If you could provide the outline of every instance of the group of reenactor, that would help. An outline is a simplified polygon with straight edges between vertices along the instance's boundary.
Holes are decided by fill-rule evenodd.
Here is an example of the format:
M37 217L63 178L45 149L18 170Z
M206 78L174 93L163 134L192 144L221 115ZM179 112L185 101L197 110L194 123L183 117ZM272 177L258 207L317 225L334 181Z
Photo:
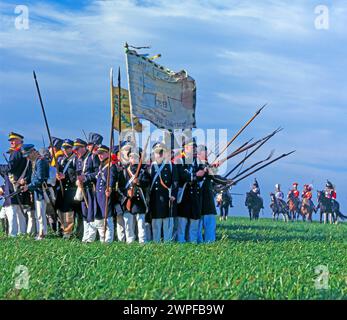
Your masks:
M76 236L87 244L98 239L102 242L110 243L116 239L122 242L172 241L197 243L214 241L216 236L216 212L213 183L229 184L230 180L221 177L216 174L216 168L208 163L206 146L196 144L195 138L185 139L182 147L176 155L165 142L157 142L152 145L150 158L146 159L142 149L138 147L134 141L124 141L110 150L103 142L103 137L96 133L90 133L87 142L79 138L75 140L52 138L48 150L37 150L33 144L24 144L24 136L11 132L9 136L10 148L8 152L8 163L0 166L0 173L4 180L4 185L0 187L0 197L4 198L2 213L2 222L6 228L9 236L14 237L20 234L33 234L38 241L46 238L49 227L57 234L67 239Z

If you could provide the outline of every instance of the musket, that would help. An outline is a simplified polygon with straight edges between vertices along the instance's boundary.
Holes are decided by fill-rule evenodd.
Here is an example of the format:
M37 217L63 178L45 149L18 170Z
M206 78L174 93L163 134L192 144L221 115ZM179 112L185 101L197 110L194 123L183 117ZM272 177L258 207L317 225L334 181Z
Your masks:
M288 153L283 154L276 158L271 161L267 162L267 163L256 169L244 176L238 179L233 181L229 184L225 186L225 187L220 190L222 190L226 189L234 185L235 185L249 176L270 165L271 164L285 157L286 157L295 152L295 150Z
M247 122L232 138L223 149L216 157L214 161L211 163L215 163L216 161L220 156L236 139L246 128L261 112L266 106L268 104L266 103L258 110L256 112L252 117L251 119L247 121Z
M218 162L218 166L219 166L226 161L248 150L262 142L265 138L262 138L251 144L249 144L243 147L242 146L237 149L230 154L225 158L219 161ZM212 163L211 166L214 166Z
M245 169L241 172L240 172L235 176L230 180L233 180L233 182L236 178L242 175L248 171L261 164L262 163L263 163L271 159L274 153L274 150L272 150L268 156L268 157L263 160L257 162L246 169Z
M278 128L269 135L266 137L264 139L260 144L260 145L255 148L252 152L245 156L245 158L241 161L232 169L224 176L226 178L239 167L248 159L260 148L269 140L276 134L282 130L283 130L282 128Z
M108 160L109 164L107 168L106 189L107 190L109 189L110 179L110 175L112 162L111 155L113 149L114 141L114 124L115 114L113 104L113 71L112 67L110 71L111 99L111 119L110 140L109 149ZM106 235L107 223L109 204L109 198L107 194L106 196L105 207L104 228L104 242L106 242ZM121 88L121 83L120 66L118 69L118 88L119 92L118 97L118 104L120 107L121 100L121 96L120 92Z
M239 182L251 175L266 167L275 162L283 158L288 156L293 153L297 151L295 150L292 151L288 153L283 154L269 162L256 169L244 176L240 178L239 179L234 181L233 184L235 185Z
M86 134L83 128L82 131L82 132L85 138L87 143L88 143L88 139Z
M39 86L36 75L35 71L33 71L33 74L36 87L40 103L44 119L47 132L49 139L50 145L52 150L53 160L54 158L55 167L58 174L59 172L59 166L54 149L51 135L50 131L46 114L42 99ZM61 193L62 193L62 196L64 196L64 191L63 187L62 182L63 181L59 180Z
M134 176L134 181L138 176L144 159L145 153L145 152L147 148L150 138L150 136L148 136L145 146L141 155L140 161L139 161L136 172ZM130 190L130 194L128 195L128 199L126 203L126 207L130 212L131 205L131 201L134 194L134 187Z
M21 188L18 188L20 189L16 191L9 194L10 195L4 196L6 195L1 196L2 198L6 200L14 197L18 197L19 194L23 192ZM24 210L23 213L24 215Z

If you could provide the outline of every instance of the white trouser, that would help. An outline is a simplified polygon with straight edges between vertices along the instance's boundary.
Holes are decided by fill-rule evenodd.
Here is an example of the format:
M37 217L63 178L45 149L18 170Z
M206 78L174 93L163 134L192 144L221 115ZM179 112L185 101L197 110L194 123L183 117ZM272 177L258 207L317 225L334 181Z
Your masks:
M35 198L35 213L36 227L36 231L38 236L43 236L47 234L47 227L46 208L46 204L45 200L36 200Z
M189 242L193 243L197 243L198 239L199 231L199 220L190 219L189 222Z
M107 221L106 230L106 238L105 240L104 223L104 219L96 219L92 222L90 224L89 234L87 242L94 242L97 234L99 232L100 242L104 243L104 242L108 243L112 243L114 238L114 226L113 217L108 217Z
M177 217L177 241L180 243L185 243L186 241L186 230L188 222L188 219L184 217Z
M128 212L125 212L124 215L125 229L126 237L126 241L127 243L131 243L135 241L135 220L137 223L138 237L139 243L144 243L146 242L145 229L145 214L132 214Z
M123 215L117 215L116 219L117 223L117 228L116 226L117 232L117 237L118 241L123 242L127 241L126 240L125 228L125 224Z
M162 231L163 228L163 234L164 242L171 241L173 240L173 230L174 220L171 216L171 218L156 219L152 219L153 242L160 242Z
M36 234L36 223L35 214L35 210L28 209L27 208L26 213L28 217L27 228L27 234L34 235Z
M89 235L91 231L91 222L87 222L86 220L83 220L83 233L82 242L87 242L89 239Z
M216 238L216 216L213 214L208 214L210 215L205 215L201 216L199 223L198 243L205 242L214 242Z
M5 219L6 218L5 207L2 207L0 211L0 219Z
M11 237L15 237L20 234L25 234L26 232L26 222L25 217L21 211L19 205L12 205L4 207L5 214L8 220L9 230L9 236Z

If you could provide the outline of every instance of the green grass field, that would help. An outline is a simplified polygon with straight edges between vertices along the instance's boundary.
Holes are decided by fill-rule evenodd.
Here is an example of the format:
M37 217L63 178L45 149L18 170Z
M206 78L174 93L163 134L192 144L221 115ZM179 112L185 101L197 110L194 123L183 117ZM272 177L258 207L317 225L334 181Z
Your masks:
M331 225L273 222L267 219L252 223L248 219L231 217L227 222L218 224L218 242L209 245L149 244L143 245L114 243L110 246L97 243L86 245L76 240L68 241L54 238L39 242L28 238L8 239L4 235L0 235L0 299L7 299L347 299L347 224ZM30 276L28 289L15 289L15 268L19 265L27 266ZM328 266L329 273L328 289L316 289L317 276L315 268L320 265Z

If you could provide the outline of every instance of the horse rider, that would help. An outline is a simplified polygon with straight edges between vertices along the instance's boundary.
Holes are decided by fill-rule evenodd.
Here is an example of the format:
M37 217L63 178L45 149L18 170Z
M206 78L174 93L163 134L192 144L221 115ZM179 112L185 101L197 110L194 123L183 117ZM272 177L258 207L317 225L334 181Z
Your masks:
M281 189L280 184L276 184L275 187L275 195L276 199L280 200L280 202L284 201L284 194L280 189L280 187Z
M307 184L305 184L304 187L302 194L303 203L304 201L308 201L308 205L312 208L314 208L314 205L312 199L312 186Z
M223 220L227 220L228 215L229 207L232 208L233 206L232 201L232 197L230 193L229 188L222 190L221 191L217 196L217 205L220 209L220 216L219 220L221 221Z
M292 184L292 188L289 192L287 196L288 201L289 200L291 195L293 196L294 200L296 203L296 205L298 205L300 200L300 193L298 189L298 184L299 183L295 182Z
M256 178L255 178L254 182L250 191L251 193L252 191L255 195L260 196L260 190L258 182Z
M329 199L336 200L337 194L336 196L336 191L333 184L328 180L327 180L325 188L325 196Z

